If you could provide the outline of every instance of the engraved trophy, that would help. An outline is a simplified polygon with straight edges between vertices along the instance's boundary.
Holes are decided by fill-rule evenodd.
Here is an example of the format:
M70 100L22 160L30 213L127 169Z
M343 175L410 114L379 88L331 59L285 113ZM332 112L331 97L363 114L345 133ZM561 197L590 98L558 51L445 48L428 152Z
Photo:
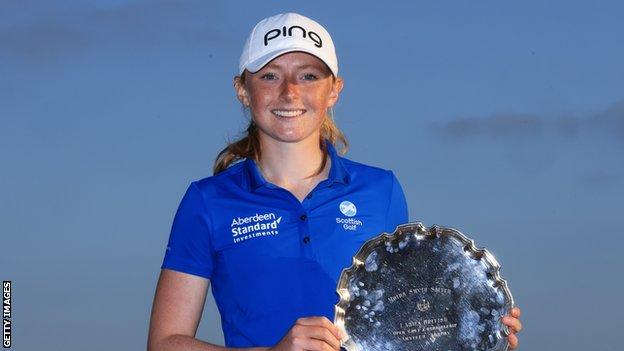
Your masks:
M354 257L352 266L343 270L336 288L341 299L335 307L335 324L349 336L341 345L349 351L418 351L433 350L448 351L487 350L504 351L508 349L507 336L509 332L500 319L513 307L513 299L505 281L499 274L500 266L492 254L484 249L478 249L473 241L455 229L435 226L427 228L420 222L400 225L393 234L384 233L366 242Z

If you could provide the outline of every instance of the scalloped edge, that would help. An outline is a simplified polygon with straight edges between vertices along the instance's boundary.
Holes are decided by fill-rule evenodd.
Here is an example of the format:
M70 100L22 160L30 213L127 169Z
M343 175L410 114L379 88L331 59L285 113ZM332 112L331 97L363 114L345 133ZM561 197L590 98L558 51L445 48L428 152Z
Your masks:
M348 335L344 326L344 320L345 310L349 303L350 299L347 283L347 277L353 273L358 267L364 265L365 259L370 253L374 247L378 247L380 243L388 241L395 242L400 241L408 235L413 235L418 240L433 236L438 237L445 235L453 237L460 241L463 245L465 251L469 252L472 258L479 260L483 260L491 270L494 283L493 287L502 291L505 297L505 304L509 305L511 310L515 305L506 280L501 277L500 272L501 266L492 253L484 248L478 248L473 240L468 237L455 228L435 225L427 227L421 222L411 222L397 226L393 233L382 232L381 234L366 241L352 258L352 266L343 269L340 275L337 288L337 292L340 298L339 302L335 305L334 324L339 328L348 336L347 339L341 341L341 346L348 351L367 351L359 348ZM509 335L509 329L504 323L502 333L505 338ZM506 342L504 348L500 351L507 351L510 343Z

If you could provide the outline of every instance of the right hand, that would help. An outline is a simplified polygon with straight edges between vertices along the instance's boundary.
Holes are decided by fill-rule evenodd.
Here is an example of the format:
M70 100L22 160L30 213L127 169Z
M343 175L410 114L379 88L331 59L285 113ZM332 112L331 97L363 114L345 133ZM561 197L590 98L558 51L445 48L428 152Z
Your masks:
M278 344L270 348L269 351L340 351L340 341L342 338L342 332L331 322L325 317L308 317L306 318L299 318L296 322Z

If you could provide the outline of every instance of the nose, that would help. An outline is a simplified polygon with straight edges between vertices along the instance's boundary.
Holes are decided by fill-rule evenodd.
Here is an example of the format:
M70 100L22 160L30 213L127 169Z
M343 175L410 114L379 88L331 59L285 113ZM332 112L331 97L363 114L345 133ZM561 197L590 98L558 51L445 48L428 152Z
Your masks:
M299 87L296 83L289 79L285 79L282 84L281 97L284 101L291 101L296 100L299 96Z

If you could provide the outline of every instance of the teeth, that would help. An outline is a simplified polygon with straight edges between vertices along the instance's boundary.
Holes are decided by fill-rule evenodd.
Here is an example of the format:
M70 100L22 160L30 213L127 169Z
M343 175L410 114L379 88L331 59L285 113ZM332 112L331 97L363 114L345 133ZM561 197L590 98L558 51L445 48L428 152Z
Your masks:
M304 113L306 111L304 110L273 110L272 112L277 115L283 117L293 117L298 116Z

